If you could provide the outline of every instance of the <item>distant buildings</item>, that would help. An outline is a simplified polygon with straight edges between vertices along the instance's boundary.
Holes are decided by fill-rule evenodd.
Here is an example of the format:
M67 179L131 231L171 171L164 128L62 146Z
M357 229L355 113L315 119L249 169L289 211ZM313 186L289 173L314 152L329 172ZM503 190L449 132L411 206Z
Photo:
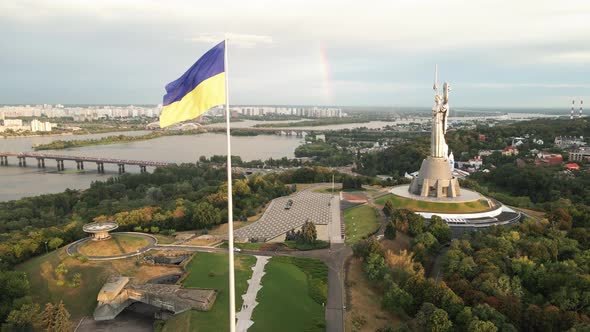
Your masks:
M584 140L583 136L578 137L572 136L559 136L555 138L554 142L555 146L561 148L561 149L582 147L581 146L586 146L586 142Z
M30 125L31 129L30 128L31 132L51 132L52 130L52 123L48 122L43 122L36 119L35 119L33 120L32 120Z
M465 169L469 172L473 172L480 169L483 165L483 161L481 157L480 156L476 156L475 158L470 159L467 161L462 161L456 162L457 166L461 169Z
M144 117L152 118L158 116L161 110L161 105L151 107L137 106L132 105L128 106L91 106L81 107L77 106L69 107L60 104L52 105L42 104L44 105L32 105L4 106L0 107L0 119L7 118L32 117L63 118L72 118L76 121L88 121L97 120L103 118L121 118Z
M508 146L502 150L501 154L505 156L514 156L519 154L519 150L516 147L512 146Z
M590 162L590 147L582 147L578 149L570 152L568 158L571 161L576 161L580 162L584 161L586 162Z
M536 155L537 159L534 160L535 165L543 165L554 166L559 165L564 162L563 161L563 157L561 154L557 154L546 152L538 152Z
M568 170L572 171L576 171L580 170L580 166L578 164L574 163L568 163L563 166Z
M24 125L22 119L5 119L0 121L0 132L4 132L10 130L16 132L20 131L43 132L52 132L53 124L49 122L43 122L36 119L32 120L29 124Z
M237 106L232 108L231 110L246 116L259 116L278 115L295 116L311 118L326 118L343 117L347 115L339 108L321 107L293 107L271 106Z
M489 156L493 154L493 153L499 151L497 150L481 150L478 152L478 156L480 157Z

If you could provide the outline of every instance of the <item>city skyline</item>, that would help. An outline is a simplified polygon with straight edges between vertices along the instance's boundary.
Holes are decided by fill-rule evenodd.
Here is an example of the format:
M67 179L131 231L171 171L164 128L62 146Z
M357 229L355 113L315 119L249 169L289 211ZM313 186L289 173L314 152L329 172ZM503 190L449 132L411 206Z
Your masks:
M205 51L224 37L224 31L234 32L230 37L230 87L232 103L243 105L296 105L413 107L428 104L432 97L431 83L434 64L439 63L441 81L451 82L454 107L490 107L513 108L541 107L565 109L573 100L588 99L590 48L583 43L590 38L590 5L580 1L561 3L523 1L518 3L481 1L476 3L453 1L444 3L397 1L393 3L375 1L369 6L346 2L286 2L279 4L257 1L244 4L227 1L213 7L178 1L170 6L153 1L106 1L98 3L63 1L14 3L0 0L0 26L2 30L0 64L4 79L0 84L0 104L161 104L165 83L175 79Z

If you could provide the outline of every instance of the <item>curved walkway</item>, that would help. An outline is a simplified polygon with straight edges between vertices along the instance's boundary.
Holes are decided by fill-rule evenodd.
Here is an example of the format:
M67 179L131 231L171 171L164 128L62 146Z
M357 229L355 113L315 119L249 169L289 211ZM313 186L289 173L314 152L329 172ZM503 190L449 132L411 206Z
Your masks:
M121 259L132 257L142 254L156 247L157 245L157 239L153 236L145 233L131 232L118 232L110 234L127 234L147 239L150 242L142 248L130 253L108 256L86 256L89 260L100 261L112 260ZM78 254L78 250L81 245L90 240L90 237L88 237L74 242L69 245L66 249L67 254L71 256Z

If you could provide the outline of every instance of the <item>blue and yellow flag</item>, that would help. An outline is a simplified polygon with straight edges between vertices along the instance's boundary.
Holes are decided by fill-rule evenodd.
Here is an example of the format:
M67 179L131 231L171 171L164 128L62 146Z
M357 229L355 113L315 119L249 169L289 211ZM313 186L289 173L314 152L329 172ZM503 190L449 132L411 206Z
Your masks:
M225 54L225 40L214 47L206 53L187 71L178 79L166 85L166 94L163 98L163 108L160 117L160 127L162 128L176 123L195 118L202 114L211 108L218 105L225 104L226 100L224 60Z

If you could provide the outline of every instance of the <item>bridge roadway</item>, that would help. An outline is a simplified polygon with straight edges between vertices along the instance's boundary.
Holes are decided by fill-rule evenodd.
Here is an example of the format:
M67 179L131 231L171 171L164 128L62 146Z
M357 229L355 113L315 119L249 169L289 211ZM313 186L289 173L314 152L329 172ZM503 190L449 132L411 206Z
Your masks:
M64 160L75 161L78 169L84 169L84 162L95 162L99 173L104 173L104 164L116 164L119 168L119 173L125 173L125 165L134 165L139 166L141 172L146 172L146 167L151 166L156 167L169 165L174 163L151 161L132 160L108 158L77 156L28 152L0 152L0 166L7 166L9 156L18 158L19 167L26 167L26 158L35 158L37 161L37 168L45 168L45 159L57 160L57 167L60 171L65 169L63 162Z

